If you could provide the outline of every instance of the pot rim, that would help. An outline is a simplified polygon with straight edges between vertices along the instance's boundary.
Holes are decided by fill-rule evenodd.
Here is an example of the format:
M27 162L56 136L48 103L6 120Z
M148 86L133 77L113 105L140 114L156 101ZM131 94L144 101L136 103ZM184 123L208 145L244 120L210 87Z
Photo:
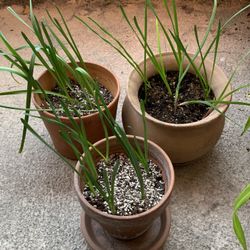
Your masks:
M108 72L112 75L114 79L113 83L115 83L116 87L116 93L114 97L113 95L113 99L107 106L109 110L111 106L112 106L118 101L120 93L120 85L118 80L114 73L110 70L98 64L89 62L85 62L85 65L88 66L88 65L94 67L100 68L107 72ZM90 119L93 117L98 116L98 111L91 114L80 116L82 117L73 117L74 120L77 121L81 119ZM32 96L32 100L37 109L38 108L42 109L40 105L37 103L36 98L40 98L39 94L33 93ZM43 112L47 117L51 118L55 118L55 115L47 111L42 110L38 112ZM59 116L59 118L63 121L69 121L69 118L65 116ZM41 77L49 71L47 70L41 73L41 74L38 78L38 82Z
M152 116L146 112L145 113L145 118L151 121L160 125L165 126L179 128L197 127L201 126L206 123L208 123L215 119L217 119L220 115L224 115L229 106L229 104L219 104L218 107L221 113L215 110L212 111L209 115L202 119L194 122L178 124L165 122L157 119ZM126 89L127 97L132 106L137 113L141 116L142 116L141 110L140 109L139 100L138 98L138 103L133 101L130 94L131 92L129 87L132 83L132 76L137 73L134 68L130 74ZM214 73L214 75L216 71L224 77L228 82L228 79L222 69L215 64ZM162 53L162 56L173 56L173 52L164 52L166 53ZM230 83L227 88L231 93L232 90L231 83ZM232 99L232 94L231 94L226 98L229 101L233 100ZM205 63L206 62L210 64L213 62L209 59L205 59ZM195 54L187 52L191 56L195 56L193 55ZM142 65L144 61L142 61L137 65ZM147 58L146 61L150 62L150 58ZM159 56L159 53L154 56ZM199 56L196 57L199 58Z
M160 201L154 206L147 210L141 213L133 215L128 215L124 216L108 214L98 209L93 207L84 197L81 191L80 186L80 180L79 176L75 171L74 174L74 185L79 199L93 212L99 215L108 219L114 219L123 221L138 219L148 215L149 214L153 211L154 211L161 207L170 197L173 190L175 179L174 167L169 157L164 150L155 143L149 140L148 139L148 144L157 149L166 159L168 163L169 177L170 175L169 181L167 186L167 190L164 194ZM105 138L93 144L96 148L99 145L105 143L106 138ZM80 164L78 160L76 167L76 170L80 171ZM110 140L116 140L116 136L111 136L107 138ZM145 140L141 137L135 136L138 140L142 141ZM134 138L134 136L132 135L127 135L128 138Z

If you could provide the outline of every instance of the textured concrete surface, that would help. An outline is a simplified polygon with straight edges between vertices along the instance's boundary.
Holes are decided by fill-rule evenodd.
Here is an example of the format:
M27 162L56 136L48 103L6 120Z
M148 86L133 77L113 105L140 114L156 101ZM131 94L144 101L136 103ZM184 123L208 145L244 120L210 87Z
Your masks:
M29 133L23 154L18 154L18 150L22 127L18 119L24 114L19 112L0 109L0 244L0 249L85 249L86 245L80 231L80 213L81 209L74 192L71 170L48 149ZM222 249L234 250L241 249L233 233L231 218L233 201L239 192L250 180L250 134L240 137L242 126L249 113L249 109L234 106L229 109L228 114L235 123L227 121L222 137L213 151L200 160L186 167L176 168L176 183L171 205L172 215L172 225L170 235L166 244L166 249L174 250L179 249ZM98 20L117 35L125 43L137 61L142 60L143 54L138 44L122 19L116 3L111 3L99 1L88 2L72 1L61 4L57 1L66 17L82 53L86 60L98 63L112 70L118 78L122 86L122 96L120 102L120 108L124 97L126 83L131 69L111 48L105 45L94 35L73 18L73 13L85 18L90 16ZM233 22L231 26L222 37L219 52L219 64L229 76L236 65L237 59L249 49L250 41L250 10ZM210 1L184 1L178 0L178 4L181 30L181 35L189 44L189 50L194 51L194 38L191 34L193 24L197 23L201 33L205 30L212 7ZM21 30L32 36L30 32L10 15L5 9L0 9L0 29L15 46L23 44L19 34ZM229 1L220 1L218 12L218 18L224 20L241 7L246 5L250 1ZM234 87L243 84L249 83L250 75L250 59L241 64L234 80ZM123 1L130 16L136 15L141 21L143 1ZM16 84L8 74L0 73L0 91L22 88L21 84ZM241 209L239 215L242 220L248 242L250 242L250 204ZM25 101L22 95L15 97L0 97L0 103L16 106L23 106ZM48 134L40 120L32 120L32 125L50 142ZM39 17L43 17L46 6L53 14L54 10L52 4L46 3L37 6L35 10ZM150 17L150 39L155 48L154 18ZM234 95L235 100L245 100L247 91ZM160 2L155 1L157 10L164 16ZM18 12L23 13L23 7L14 5ZM0 65L7 65L1 57ZM28 19L24 13L23 18ZM39 69L37 75L43 70Z

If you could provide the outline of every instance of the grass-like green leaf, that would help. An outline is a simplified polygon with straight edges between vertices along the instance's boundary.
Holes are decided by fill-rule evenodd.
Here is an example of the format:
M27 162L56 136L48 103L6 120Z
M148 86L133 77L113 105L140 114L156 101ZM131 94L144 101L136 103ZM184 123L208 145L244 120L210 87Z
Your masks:
M244 127L244 129L241 135L245 134L250 128L250 117L248 117L247 121Z
M241 192L237 198L236 198L234 203L233 220L233 227L236 235L244 250L247 250L247 245L245 236L244 231L242 227L241 223L238 216L238 210L248 202L250 201L250 184L248 184Z
M146 116L145 105L143 101L141 99L140 104L140 106L142 113L143 126L144 132L144 149L145 159L148 163L148 131L147 127Z
M116 209L114 201L115 181L117 175L119 171L120 165L120 163L118 159L115 164L112 172L111 181L111 188L110 203L111 203L113 208L114 214L116 213Z
M26 24L28 23L24 21L15 11L12 7L7 7L7 10L16 18L27 27L32 31L33 31L33 30L30 25Z
M245 236L244 231L242 227L239 219L237 213L234 213L233 218L233 225L234 231L236 235L244 250L247 250L247 248Z
M25 107L27 111L25 113L24 120L28 125L29 117L29 110L31 105L32 89L33 85L32 84L33 80L34 82L33 75L35 60L36 58L34 54L32 54L30 63L29 68L30 76L28 77L27 86L26 100L26 104ZM23 126L23 129L21 142L19 150L19 152L20 154L23 150L24 145L26 137L27 127L25 126Z

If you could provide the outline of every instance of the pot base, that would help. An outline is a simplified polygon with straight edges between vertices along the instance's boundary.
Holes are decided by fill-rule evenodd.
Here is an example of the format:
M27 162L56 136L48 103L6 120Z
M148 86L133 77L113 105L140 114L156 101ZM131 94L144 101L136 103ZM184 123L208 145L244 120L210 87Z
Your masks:
M82 211L81 216L81 230L90 248L96 250L108 249L111 250L141 250L145 249L150 250L155 250L162 249L167 238L169 234L171 218L170 214L170 210L167 208L163 214L153 222L152 226L147 230L144 234L137 238L132 240L119 240L112 237L106 233L100 224L86 215L84 211Z

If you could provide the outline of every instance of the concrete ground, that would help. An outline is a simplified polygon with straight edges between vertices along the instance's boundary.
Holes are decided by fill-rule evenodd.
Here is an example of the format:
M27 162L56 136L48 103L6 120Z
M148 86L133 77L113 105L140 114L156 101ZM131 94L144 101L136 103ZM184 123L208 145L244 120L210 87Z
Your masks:
M19 118L24 114L20 112L0 109L0 232L0 249L86 249L86 244L80 231L80 215L81 209L74 191L71 170L48 149L29 133L23 154L18 154L22 128ZM214 150L200 160L186 167L176 167L176 182L171 204L172 220L171 232L164 248L173 250L182 249L192 250L199 249L225 249L232 250L241 249L232 229L232 207L233 201L242 188L250 181L250 134L240 137L243 124L249 114L249 109L235 106L231 106L227 114L234 122L227 121L221 138ZM118 117L121 122L120 111L125 92L125 87L131 68L122 58L73 18L73 13L85 19L90 16L98 20L124 42L137 61L144 59L141 49L121 17L116 2L110 1L60 1L56 2L64 14L83 55L87 61L98 63L112 70L120 81L122 88ZM241 55L249 51L250 39L250 9L240 17L236 19L222 37L218 55L218 63L229 77ZM200 32L204 32L212 7L210 1L177 0L182 38L189 44L189 50L194 51L194 37L191 33L193 25L197 24ZM15 47L23 44L20 34L21 30L30 36L33 35L4 9L0 9L0 29ZM217 19L226 20L233 13L249 3L249 1L220 1ZM250 75L250 59L240 65L233 82L234 87L249 83ZM131 17L135 15L141 20L143 5L141 1L122 1L127 11ZM19 84L15 83L8 74L0 73L0 91L13 90L23 87ZM239 212L250 247L250 203ZM22 95L13 97L0 97L0 103L20 107L24 106L25 101ZM31 123L46 140L51 142L47 132L41 121L32 119ZM49 3L45 3L36 6L35 11L38 16L42 18L45 14L43 9L47 8L54 14L54 6ZM156 49L155 39L154 20L151 15L149 20L150 32L150 39ZM247 90L234 95L234 100L246 100ZM28 21L27 14L20 5L14 5L15 9ZM163 15L161 1L155 1L157 10ZM0 65L8 65L0 57ZM38 69L36 75L40 74L43 69Z

